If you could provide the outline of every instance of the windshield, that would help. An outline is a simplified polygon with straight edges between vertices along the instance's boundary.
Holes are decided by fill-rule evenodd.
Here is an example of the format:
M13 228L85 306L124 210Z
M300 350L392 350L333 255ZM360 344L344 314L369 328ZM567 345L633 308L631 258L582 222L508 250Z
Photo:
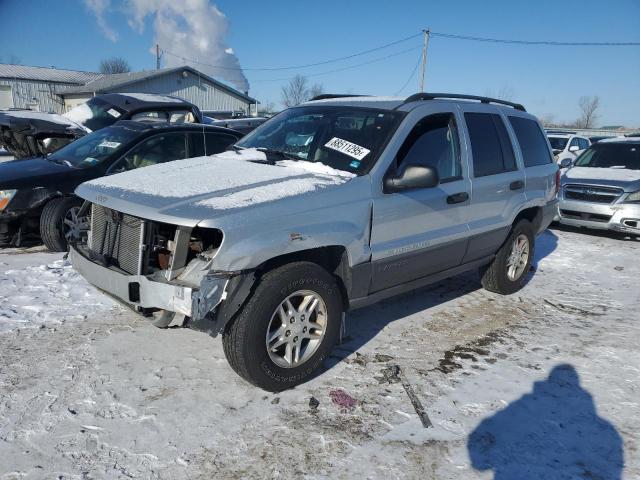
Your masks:
M366 108L323 106L295 107L286 110L257 128L236 144L240 148L261 148L280 152L295 160L304 160L321 163L336 169L352 172L360 175L366 173L378 157L401 118L402 113Z
M51 161L58 163L63 163L78 168L87 168L100 163L115 153L120 151L124 148L133 140L139 136L139 132L120 127L109 127L92 133L81 138L61 148L47 157Z
M123 113L110 104L96 97L93 97L83 104L76 106L68 112L63 115L75 122L85 126L93 132L111 125L117 121Z
M565 150L563 149L567 146L568 138L562 137L548 137L551 147L554 150Z
M640 144L610 143L599 143L592 146L579 156L575 163L575 166L585 167L608 168L615 168L635 170L640 170Z

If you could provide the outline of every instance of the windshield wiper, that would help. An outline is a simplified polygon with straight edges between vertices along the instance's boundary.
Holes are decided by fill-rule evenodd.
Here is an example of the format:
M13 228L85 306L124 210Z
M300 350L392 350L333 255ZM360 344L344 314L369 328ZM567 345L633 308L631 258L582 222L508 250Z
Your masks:
M266 154L268 160L270 156L277 156L279 160L287 159L288 160L299 160L299 158L281 150L266 148L261 147L256 149Z
M65 165L69 167L73 167L74 166L70 161L62 159L58 160L58 159L51 158L50 156L46 156L45 159L48 161L61 165Z

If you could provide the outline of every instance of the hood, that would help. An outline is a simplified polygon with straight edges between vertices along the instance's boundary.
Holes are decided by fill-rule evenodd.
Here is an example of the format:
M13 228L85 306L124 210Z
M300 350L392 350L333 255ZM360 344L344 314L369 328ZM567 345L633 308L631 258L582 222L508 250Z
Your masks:
M65 182L82 173L82 170L77 169L49 161L42 157L18 160L13 160L0 163L0 189L25 189L37 187L53 186L59 183L63 180Z
M255 163L266 160L265 154L253 148L237 152L226 152L217 155L174 161L87 182L76 188L76 194L89 201L132 215L158 221L189 226L193 226L204 220L209 221L235 213L240 209L253 209L266 204L270 205L297 202L299 197L334 188L348 181L356 175L321 164L303 161L283 160L274 165Z
M24 110L0 112L0 146L5 148L17 158L23 158L52 152L52 150L40 143L45 138L64 138L73 139L84 135L90 131L80 124L62 115ZM51 145L60 148L60 141Z
M562 178L562 185L573 183L608 186L622 188L626 191L634 191L640 189L640 170L635 170L615 168L582 167L576 166L566 170Z

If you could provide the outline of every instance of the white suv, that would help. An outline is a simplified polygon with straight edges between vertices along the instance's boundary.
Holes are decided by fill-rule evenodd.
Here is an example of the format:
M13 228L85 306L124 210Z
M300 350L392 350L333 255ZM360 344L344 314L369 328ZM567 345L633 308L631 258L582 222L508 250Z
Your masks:
M563 159L568 159L572 162L585 150L591 145L591 141L586 137L581 136L569 133L558 133L548 132L547 136L557 163L560 164Z

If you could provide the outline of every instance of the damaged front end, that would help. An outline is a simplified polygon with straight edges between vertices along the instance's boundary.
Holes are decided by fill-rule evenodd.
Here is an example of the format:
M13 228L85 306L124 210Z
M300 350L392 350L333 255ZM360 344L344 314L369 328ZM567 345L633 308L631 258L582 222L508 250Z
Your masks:
M87 130L60 115L28 111L30 110L20 111L0 112L0 147L4 148L17 159L47 155L85 135Z
M213 260L223 241L222 232L218 229L178 226L141 219L100 206L86 203L83 209L91 208L91 227L85 242L77 241L71 244L70 257L73 267L95 286L143 314L154 317L155 326L184 325L216 336L246 299L253 284L253 272L220 272L212 269Z

